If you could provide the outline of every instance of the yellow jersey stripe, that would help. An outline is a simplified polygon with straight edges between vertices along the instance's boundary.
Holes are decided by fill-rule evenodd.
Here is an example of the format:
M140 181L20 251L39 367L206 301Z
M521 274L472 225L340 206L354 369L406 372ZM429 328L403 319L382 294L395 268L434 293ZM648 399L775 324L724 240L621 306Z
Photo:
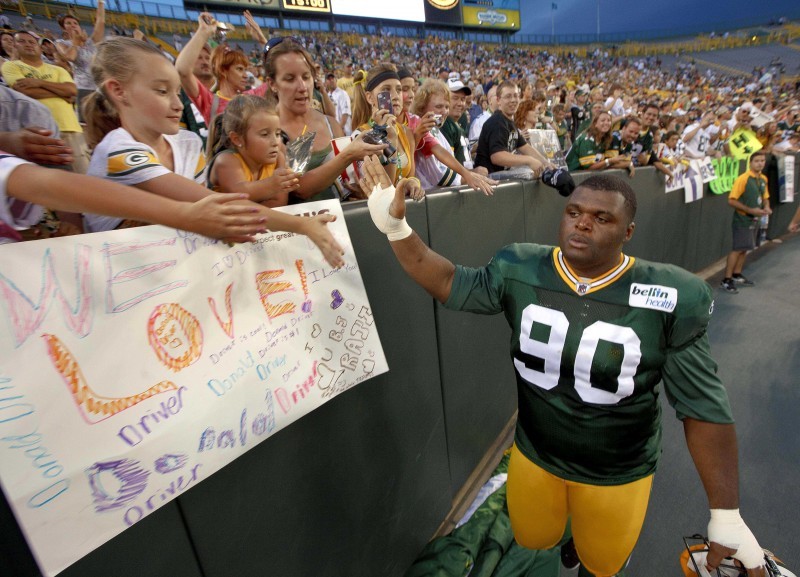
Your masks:
M556 247L553 252L554 267L561 278L576 294L583 295L591 293L602 289L612 284L627 272L634 264L636 258L621 254L620 257L620 263L615 267L603 274L588 281L584 281L571 269L566 261L560 248Z

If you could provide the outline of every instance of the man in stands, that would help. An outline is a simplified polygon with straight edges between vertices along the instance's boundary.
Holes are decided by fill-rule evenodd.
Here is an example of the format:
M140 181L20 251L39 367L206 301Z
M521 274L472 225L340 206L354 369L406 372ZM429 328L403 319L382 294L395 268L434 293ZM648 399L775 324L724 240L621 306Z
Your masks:
M696 159L701 159L708 155L710 146L716 139L718 135L718 129L714 126L715 116L714 111L707 111L702 115L698 121L691 124L685 128L682 135L682 139L685 145L684 154L687 158Z
M181 127L197 134L201 137L205 146L209 131L204 118L201 112L188 96L182 88L180 94L180 99L184 107L180 122ZM202 85L211 90L215 82L211 66L211 50L207 43L201 49L195 64L193 71L195 76Z
M474 119L470 127L468 138L470 142L477 142L484 124L492 115L497 108L497 85L493 85L488 91L487 98L487 103L488 107L486 111L483 111L481 115Z
M510 81L505 81L498 86L497 93L498 109L485 123L479 137L475 165L486 168L489 174L515 167L526 166L530 167L534 174L539 174L548 162L522 137L514 123L513 119L519 105L520 94L518 86Z
M591 106L588 105L588 93L580 88L575 93L574 101L571 105L569 114L570 120L570 141L574 142L579 134L589 125L583 125L587 120L590 121L591 115Z
M628 170L630 178L634 176L634 161L632 153L634 144L639 134L642 122L638 117L632 116L623 120L623 124L619 131L614 133L610 147L605 153L610 162L608 168L615 168Z
M459 79L453 78L448 81L448 86L450 93L450 104L449 113L440 130L450 145L457 160L468 169L472 170L474 166L470 153L467 134L459 122L464 112L466 105L466 97L472 94L472 90Z
M73 152L73 161L71 165L74 171L84 174L88 167L88 153L82 130L72 104L77 96L77 88L70 74L61 67L44 63L38 39L32 32L20 31L15 34L15 46L20 59L6 62L2 65L2 76L6 83L16 90L42 103L49 109L59 128L62 139Z
M338 87L346 92L352 104L354 93L354 86L353 67L351 63L346 63L343 68L343 73L337 81Z
M351 123L351 104L350 99L346 92L338 86L334 73L328 73L325 78L325 89L329 97L335 108L336 119L347 137L352 133Z
M651 163L654 139L654 130L657 129L659 117L659 107L653 103L647 103L644 107L642 115L642 126L633 146L632 155L636 166L646 166Z

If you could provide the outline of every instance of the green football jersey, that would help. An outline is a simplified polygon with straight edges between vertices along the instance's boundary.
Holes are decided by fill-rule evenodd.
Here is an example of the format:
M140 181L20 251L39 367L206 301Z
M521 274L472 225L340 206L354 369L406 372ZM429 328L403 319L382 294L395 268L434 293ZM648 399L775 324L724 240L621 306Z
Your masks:
M594 138L585 132L578 136L568 152L566 158L569 170L572 171L586 169L603 158L603 154L605 150L602 145L596 142Z
M503 312L512 329L511 356L516 370L519 416L514 440L522 453L541 467L562 478L601 486L628 483L654 473L660 452L661 428L657 385L663 379L668 400L679 416L717 423L733 422L726 391L716 374L716 365L710 355L706 329L713 306L711 288L697 277L678 267L639 260L622 255L619 265L597 279L581 280L572 272L559 248L528 244L506 246L482 269L458 267L446 308L488 314Z

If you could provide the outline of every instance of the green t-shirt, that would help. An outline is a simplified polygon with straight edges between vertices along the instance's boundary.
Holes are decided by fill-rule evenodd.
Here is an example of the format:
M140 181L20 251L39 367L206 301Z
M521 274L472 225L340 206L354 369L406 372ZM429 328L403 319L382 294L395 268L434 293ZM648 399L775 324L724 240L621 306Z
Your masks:
M450 145L454 155L460 164L464 164L466 157L464 148L464 144L467 140L467 134L459 124L448 117L440 128L441 133L443 134Z
M762 208L769 197L769 193L767 189L767 178L762 174L756 174L749 170L741 175L735 180L728 198L737 199L746 206L750 208ZM751 227L757 218L754 216L738 210L734 210L733 226L747 228Z
M446 308L486 314L504 313L511 328L511 357L516 369L519 413L515 441L521 452L534 462L560 478L599 485L625 484L654 473L661 450L660 406L657 385L663 379L668 400L680 418L689 417L706 422L732 423L727 393L716 374L716 365L710 355L706 329L713 306L711 289L706 283L679 267L639 260L622 255L619 266L600 277L587 281L577 278L567 265L559 248L519 243L501 249L486 267L475 269L458 266Z

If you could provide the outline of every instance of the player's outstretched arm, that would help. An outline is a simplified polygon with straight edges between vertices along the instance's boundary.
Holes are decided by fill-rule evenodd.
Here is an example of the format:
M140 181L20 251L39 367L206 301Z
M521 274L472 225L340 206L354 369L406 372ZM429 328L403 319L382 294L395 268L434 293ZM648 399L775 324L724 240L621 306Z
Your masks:
M418 196L419 181L414 178L401 180L395 189L376 155L364 158L363 167L364 176L359 183L369 197L368 204L371 216L377 228L387 236L398 260L410 277L440 302L445 302L450 295L455 269L453 263L430 249L408 225L405 219L405 195L408 191L412 197Z
M686 417L683 422L687 445L708 497L711 516L708 528L708 539L711 544L707 559L708 570L716 569L725 557L732 556L743 563L749 576L766 577L763 551L751 531L745 524L739 513L738 468L738 453L735 426L731 424L719 424L706 422Z

